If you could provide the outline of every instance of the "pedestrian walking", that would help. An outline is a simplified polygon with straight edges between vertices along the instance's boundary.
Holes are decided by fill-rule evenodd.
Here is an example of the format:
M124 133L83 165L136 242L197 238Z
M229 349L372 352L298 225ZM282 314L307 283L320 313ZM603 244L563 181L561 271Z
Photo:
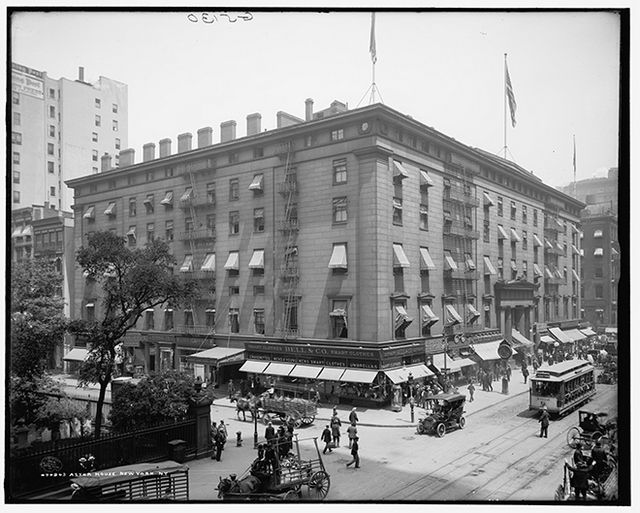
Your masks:
M565 466L572 472L572 476L570 479L570 483L574 488L575 500L586 500L586 498L588 487L588 480L593 462L589 465L584 461L580 462L574 467L565 461Z
M270 444L276 437L276 432L271 422L269 422L267 427L265 430L265 438Z
M227 428L223 420L221 420L218 425L218 431L222 431L226 439L227 437L228 439L228 433Z
M355 463L355 468L360 468L359 447L358 440L360 439L356 436L353 441L353 443L351 446L351 454L353 458L350 462L345 465L348 467Z
M469 392L470 397L469 402L473 402L474 400L474 396L475 388L472 382L470 382L467 388Z
M548 433L549 419L550 417L548 412L546 406L543 406L541 410L540 417L538 422L541 424L540 429L540 437L547 438Z
M359 422L359 419L356 412L356 408L354 407L353 407L349 415L349 422L353 424Z
M221 461L221 455L225 445L226 441L226 437L222 431L218 429L215 439L215 458L217 462Z
M217 425L215 421L211 423L209 443L211 450L211 459L213 460L215 459L216 451L216 438L218 431Z
M321 440L325 443L325 446L323 450L323 454L326 454L326 451L332 452L332 433L328 424L323 431L321 436Z
M524 379L524 384L528 383L527 382L527 379L529 375L529 372L527 368L523 366L522 370L522 374Z
M510 381L512 373L512 371L511 367L507 362L506 367L506 377L507 381Z
M235 387L232 379L230 379L228 385L228 396L230 400L233 399L235 391Z
M354 421L347 429L347 431L349 439L349 448L351 449L353 442L354 439L357 438L357 429L356 424Z
M494 377L492 371L488 371L487 376L487 387L488 391L493 391L493 387L492 384Z
M331 426L331 431L333 442L334 447L338 448L339 447L340 437L340 426L342 426L338 423L332 423Z

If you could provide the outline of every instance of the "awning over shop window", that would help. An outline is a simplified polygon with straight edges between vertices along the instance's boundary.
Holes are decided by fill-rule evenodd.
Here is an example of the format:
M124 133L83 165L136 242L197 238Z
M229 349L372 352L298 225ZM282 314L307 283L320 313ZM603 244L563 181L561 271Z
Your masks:
M575 269L572 269L572 274L574 278L577 282L580 282L580 278L578 274Z
M294 367L294 364L275 362L271 362L267 368L262 373L268 375L283 376L288 376L291 371Z
M596 336L597 334L590 328L583 328L585 329L580 329L581 332L588 337L591 336Z
M183 262L180 268L180 272L188 272L193 271L193 255L187 254L185 257Z
M548 335L542 335L540 338L541 342L543 342L549 344L553 344L557 342L554 338Z
M605 327L605 334L612 334L617 335L617 327Z
M26 225L23 229L21 233L22 236L32 236L33 232L32 227L31 225ZM613 248L612 249L612 251L615 251Z
M425 186L434 186L435 184L434 182L429 175L427 171L423 170L420 170L420 185Z
M394 328L395 330L399 329L403 327L405 328L410 325L413 320L407 313L404 307L400 305L396 305L395 308Z
M22 235L22 229L21 227L17 227L12 233L12 238L19 237L23 236Z
M533 234L533 240L534 246L541 247L542 245L542 243L538 236L535 234Z
M371 384L374 380L379 371L375 370L355 369L346 369L344 373L340 379L340 381L345 382L361 383L366 384Z
M458 313L453 305L447 304L445 307L445 326L451 326L462 323L462 318Z
M519 345L531 347L529 346L533 346L533 342L523 335L518 331L514 329L512 329L512 340L516 340L514 341Z
M259 191L263 191L263 187L264 175L261 173L255 175L249 187L249 190Z
M394 267L400 267L407 268L411 266L408 259L401 244L393 244L394 262Z
M458 267L452 256L449 254L445 254L444 258L447 270L456 270L459 268Z
M345 368L333 367L324 367L320 373L317 377L318 380L336 381L340 381L341 377L345 371Z
M473 349L478 357L485 361L495 360L499 360L501 359L498 353L498 348L502 341L498 340L496 341L488 342L480 344L474 344Z
M63 358L63 360L68 361L79 361L81 362L86 360L88 356L88 352L86 348L72 348Z
M585 340L587 337L577 329L573 328L575 329L571 329L563 330L566 335L574 341L578 341Z
M239 370L243 372L259 374L262 374L266 367L270 364L268 361L262 361L246 360Z
M498 239L507 239L509 238L506 232L503 227L504 226L498 225Z
M224 266L225 271L226 270L239 270L239 254L237 251L233 251L229 253L228 258Z
M331 269L347 269L347 259L346 244L337 244L333 246L332 253L328 267Z
M421 246L420 251L421 258L420 261L420 266L421 270L435 270L436 267L431 257L427 248Z
M521 242L522 239L515 229L516 228L511 228L510 231L511 237L511 241L517 242Z
M186 356L186 362L214 365L221 363L232 358L242 360L241 356L244 352L244 349L221 347L215 347Z
M572 343L573 341L570 337L565 334L560 328L555 327L553 328L549 328L549 332L559 341L563 343Z
M393 160L393 177L395 178L404 179L409 177L409 174L403 165L403 164L396 160Z
M189 201L192 197L192 189L191 187L187 187L184 192L180 199L180 201L184 202Z
M577 255L580 255L580 252L577 247L573 244L571 245L573 253Z
M445 367L445 360L446 362L446 367L448 371L457 371L466 366L470 366L476 364L471 360L466 358L462 359L456 360L451 359L447 354L441 353L437 353L432 355L433 366L442 371Z
M564 251L564 249L560 242L556 240L555 243L556 249L558 249L560 251Z
M484 262L484 274L495 275L497 274L496 270L492 264L489 257L485 256L484 258L483 256Z
M204 261L201 267L202 272L203 271L211 271L211 272L215 271L215 253L208 253L205 257Z
M495 203L490 196L486 191L483 191L483 202L485 206L491 207L495 205Z
M161 201L160 203L163 205L167 206L171 206L173 203L173 191L170 191L166 193L165 197Z
M384 372L394 384L406 383L410 372L414 379L414 380L433 375L433 373L423 364L419 364L396 369L386 370Z
M88 207L83 216L83 218L88 219L94 219L95 217L95 207L93 206L89 206L91 207Z
M595 248L594 252L594 256L603 256L603 248Z
M254 250L252 257L249 263L248 267L252 269L264 269L264 249Z
M540 277L543 275L540 269L540 268L537 263L535 263L533 264L534 270L534 275Z
M323 368L318 366L296 365L290 373L288 377L294 377L312 379L316 379L322 370Z
M472 324L480 317L480 313L476 310L472 304L467 304L467 322L468 324Z
M421 305L422 317L422 327L430 327L439 321L439 318L436 316L428 305Z

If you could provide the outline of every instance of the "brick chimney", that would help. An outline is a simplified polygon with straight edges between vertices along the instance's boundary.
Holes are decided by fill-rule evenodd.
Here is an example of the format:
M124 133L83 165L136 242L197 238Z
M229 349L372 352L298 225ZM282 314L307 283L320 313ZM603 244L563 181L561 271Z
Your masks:
M119 167L121 168L131 166L134 164L135 156L135 150L131 148L120 151L119 156Z
M197 140L198 148L201 148L212 145L212 133L213 131L211 127L203 127L197 131Z
M170 138L165 138L159 141L159 157L161 158L166 157L171 155L171 142L172 142Z
M177 136L178 141L178 153L186 152L192 149L192 133L184 133Z
M101 171L103 172L111 170L112 168L111 161L112 163L112 156L108 153L104 153L102 157L101 158Z
M155 159L155 151L156 145L153 143L147 143L143 145L143 162L145 162L150 161Z
M311 121L313 118L313 107L314 103L313 99L309 98L305 100L305 121Z
M78 70L78 80L82 82L84 82L84 67L80 66Z
M220 135L221 139L220 142L225 142L233 140L236 138L236 120L231 120L220 123L220 131L221 129Z
M247 115L247 136L259 134L261 131L261 114L257 113Z

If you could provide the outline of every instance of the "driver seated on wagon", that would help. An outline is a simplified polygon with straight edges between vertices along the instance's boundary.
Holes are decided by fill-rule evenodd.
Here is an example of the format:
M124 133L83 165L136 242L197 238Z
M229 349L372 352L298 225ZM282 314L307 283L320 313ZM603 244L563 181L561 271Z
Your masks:
M599 431L601 428L596 416L594 413L588 413L584 419L581 424L582 429L587 432L592 432Z

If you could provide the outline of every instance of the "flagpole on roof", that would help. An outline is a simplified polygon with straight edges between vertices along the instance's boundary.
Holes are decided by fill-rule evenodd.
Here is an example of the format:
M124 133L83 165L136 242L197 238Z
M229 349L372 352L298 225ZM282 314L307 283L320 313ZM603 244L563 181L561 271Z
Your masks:
M507 69L507 52L504 55L504 74L505 78L504 83L504 114L503 118L504 138L504 143L503 147L504 157L506 160L507 154L507 131L506 120L507 98L507 87L506 83Z
M381 102L384 103L382 96L375 82L375 65L377 61L376 43L375 34L375 12L371 12L371 17L370 42L369 48L372 64L372 77L371 84L361 99L357 106L359 107L362 102L367 95L367 93L370 93L369 98L369 104L372 104L376 102L376 92L377 92Z
M516 118L515 118L517 106L514 93L509 74L507 62L507 55L505 52L504 57L504 81L505 85L504 114L504 157L506 160L508 147L507 144L507 114L506 116L507 108L507 102L508 102L512 126L512 127L516 127Z
M576 151L575 134L573 134L573 173L574 177L573 186L573 195L577 200L577 192L576 171Z

